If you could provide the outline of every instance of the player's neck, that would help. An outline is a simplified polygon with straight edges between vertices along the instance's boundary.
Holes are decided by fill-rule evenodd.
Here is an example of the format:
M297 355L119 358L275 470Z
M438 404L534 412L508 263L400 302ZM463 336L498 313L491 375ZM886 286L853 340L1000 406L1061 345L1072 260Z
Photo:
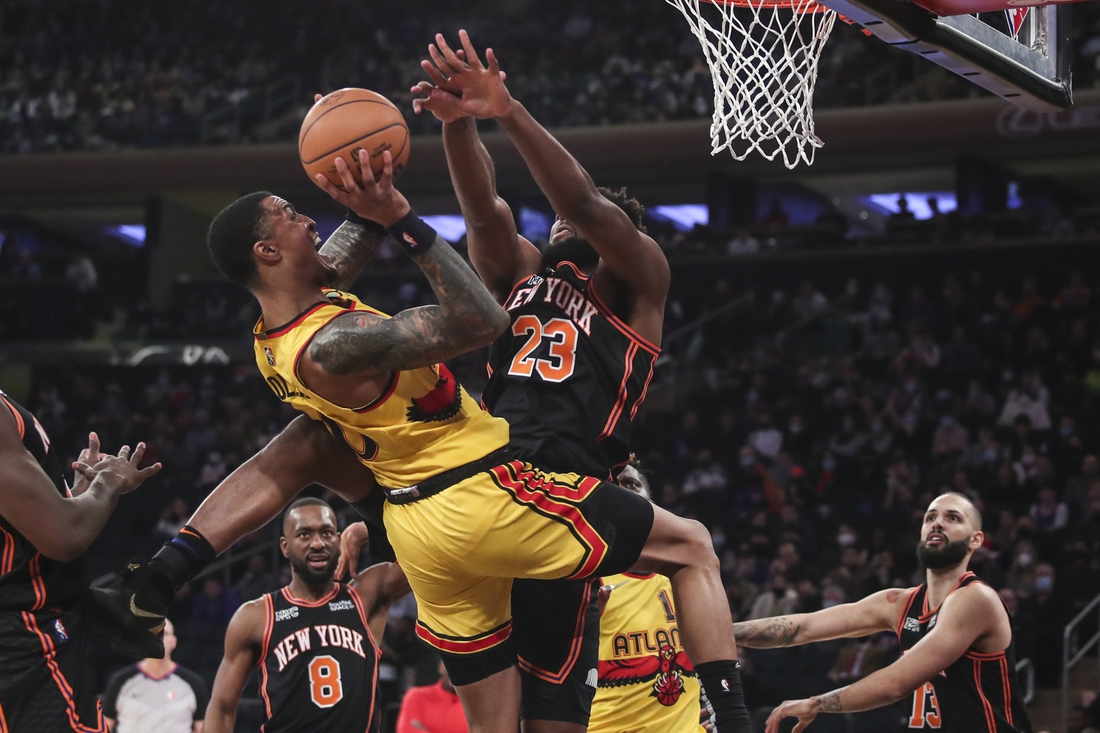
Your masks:
M309 285L266 290L253 292L262 309L264 328L268 330L280 327L291 322L298 316L315 304L322 301L324 297L320 289Z
M295 573L289 585L289 591L292 596L304 601L315 602L320 600L330 594L335 585L335 581L332 579L320 584L312 584L308 583L302 578Z
M963 575L967 572L967 560L959 565L949 568L926 570L926 576L927 592L926 596L929 608L933 609L938 607L958 584Z
M139 667L147 676L158 678L162 677L175 667L175 663L169 658L167 659L145 659L139 662Z

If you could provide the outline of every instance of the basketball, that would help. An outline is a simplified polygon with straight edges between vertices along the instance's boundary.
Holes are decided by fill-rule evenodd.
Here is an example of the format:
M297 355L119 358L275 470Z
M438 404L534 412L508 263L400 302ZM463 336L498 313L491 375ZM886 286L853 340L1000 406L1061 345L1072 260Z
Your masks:
M383 152L389 149L393 162L393 176L396 181L407 163L410 150L409 129L401 113L395 105L380 94L365 89L345 88L328 94L314 104L303 121L299 136L299 151L301 163L312 181L317 173L324 174L336 187L344 188L334 162L342 156L357 181L363 181L358 152L361 148L368 151L372 173L377 179L383 168Z

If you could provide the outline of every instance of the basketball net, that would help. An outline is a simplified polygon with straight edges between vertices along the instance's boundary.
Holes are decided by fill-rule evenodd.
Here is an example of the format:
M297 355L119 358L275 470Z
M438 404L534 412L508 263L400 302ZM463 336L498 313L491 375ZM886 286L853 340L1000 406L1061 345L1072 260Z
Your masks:
M824 144L815 134L812 103L820 56L838 14L812 0L666 0L683 14L700 42L712 76L714 91L714 111L711 129L712 156L727 148L736 160L743 160L754 150L770 161L781 155L787 168L793 168L801 161L812 165L816 149Z

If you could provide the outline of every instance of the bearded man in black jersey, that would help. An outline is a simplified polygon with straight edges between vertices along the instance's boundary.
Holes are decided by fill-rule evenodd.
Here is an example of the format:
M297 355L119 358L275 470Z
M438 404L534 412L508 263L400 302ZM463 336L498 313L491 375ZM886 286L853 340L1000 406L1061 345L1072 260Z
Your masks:
M260 692L265 705L265 733L302 733L323 730L333 733L358 733L375 729L378 646L375 641L383 633L390 604L411 591L398 567L384 562L362 571L347 585L333 580L339 557L340 536L332 508L322 500L304 497L290 505L284 517L281 549L290 562L293 578L288 586L243 605L233 616L226 634L224 657L216 678L203 729L209 733L232 733L242 691L254 667L260 667Z
M913 696L906 726L911 729L935 729L948 733L1032 733L1017 676L1010 614L996 592L966 569L971 556L984 543L980 513L967 496L952 492L937 497L925 512L917 554L926 569L926 582L916 588L883 590L855 603L839 605L813 613L782 616L734 624L739 644L751 648L779 648L839 638L867 636L882 631L895 631L904 655L896 662L849 686L808 699L785 702L775 709L767 721L767 733L776 733L781 720L790 716L799 719L793 733L801 733L819 713L856 712L880 707Z

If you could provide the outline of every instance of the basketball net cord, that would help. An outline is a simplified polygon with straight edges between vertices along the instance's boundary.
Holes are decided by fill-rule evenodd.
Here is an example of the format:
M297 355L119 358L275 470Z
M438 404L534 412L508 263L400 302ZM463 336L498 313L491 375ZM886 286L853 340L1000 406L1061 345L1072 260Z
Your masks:
M714 90L714 112L711 128L712 156L727 148L736 160L743 160L755 150L769 161L782 154L784 165L791 170L801 161L812 165L816 149L824 144L815 134L812 103L819 59L838 14L810 0L741 0L708 2L704 0L666 0L684 15L700 42L712 77ZM704 17L703 6L715 24Z

